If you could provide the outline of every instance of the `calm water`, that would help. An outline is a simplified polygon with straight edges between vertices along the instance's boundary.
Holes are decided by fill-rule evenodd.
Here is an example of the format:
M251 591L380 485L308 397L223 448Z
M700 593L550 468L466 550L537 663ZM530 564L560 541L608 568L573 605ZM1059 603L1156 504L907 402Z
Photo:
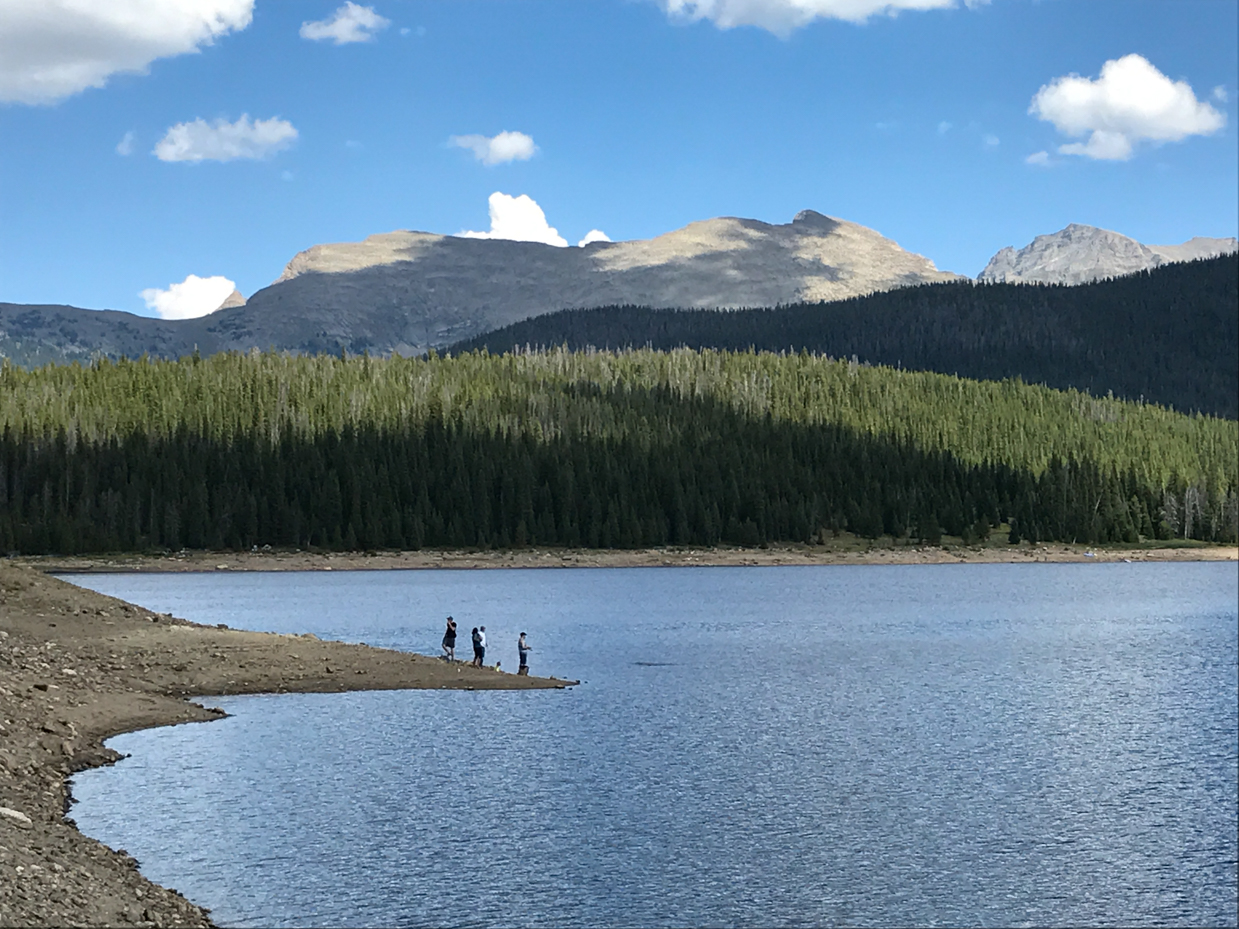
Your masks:
M219 698L231 719L121 736L108 743L132 758L74 778L74 816L84 831L141 859L143 873L209 907L222 925L562 926L833 925L1233 925L1237 918L1237 571L1235 565L1080 565L455 571L77 577L77 583L199 621L437 652L443 616L489 627L493 656L514 667L516 633L529 632L535 673L585 679L577 690L544 693L406 692Z

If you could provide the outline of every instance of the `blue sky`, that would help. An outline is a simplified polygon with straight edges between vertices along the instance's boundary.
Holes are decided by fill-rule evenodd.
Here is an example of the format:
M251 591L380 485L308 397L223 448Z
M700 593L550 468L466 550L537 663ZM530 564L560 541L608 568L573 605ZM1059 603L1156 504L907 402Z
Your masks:
M942 0L381 0L345 7L337 0L109 0L109 13L82 13L80 0L0 0L0 301L124 309L150 315L169 286L190 276L225 276L247 295L272 282L301 248L403 228L445 233L489 230L488 197L530 197L571 246L593 229L615 239L651 237L697 220L726 214L782 223L806 207L869 226L951 271L975 275L995 251L1081 221L1158 244L1239 233L1239 160L1235 140L1239 74L1239 4L1225 0L993 0L989 3ZM528 201L504 201L506 228L529 220Z

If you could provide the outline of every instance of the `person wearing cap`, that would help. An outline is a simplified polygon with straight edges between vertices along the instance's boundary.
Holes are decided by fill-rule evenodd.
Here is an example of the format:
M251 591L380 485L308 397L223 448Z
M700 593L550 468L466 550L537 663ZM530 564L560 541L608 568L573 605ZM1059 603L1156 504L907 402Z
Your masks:
M452 616L448 615L446 622L446 629L442 641L442 647L444 652L443 659L451 661L455 661L454 650L456 641L457 629L457 625Z
M519 636L518 643L519 664L518 675L528 675L527 657L531 647L526 640L526 632L521 632Z

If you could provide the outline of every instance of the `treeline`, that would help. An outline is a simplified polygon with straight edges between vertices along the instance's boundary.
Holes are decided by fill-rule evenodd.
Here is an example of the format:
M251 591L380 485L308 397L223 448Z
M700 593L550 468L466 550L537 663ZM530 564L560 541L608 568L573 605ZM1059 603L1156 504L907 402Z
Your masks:
M557 346L575 349L678 348L809 352L914 370L928 370L987 380L1021 377L1025 382L1151 401L1186 411L1200 411L1234 419L1239 415L1239 260L1235 254L1201 261L1172 264L1126 277L1076 286L958 282L918 286L837 302L735 311L663 310L626 306L563 311L529 319L458 344L451 352Z
M1020 384L986 384L797 356L712 353L573 354L559 351L534 355L382 360L223 355L207 359L0 370L0 550L32 554L265 545L346 549L551 545L601 547L818 542L840 532L938 542L945 533L971 542L1009 524L1009 540L1136 541L1141 538L1235 539L1238 519L1236 423Z

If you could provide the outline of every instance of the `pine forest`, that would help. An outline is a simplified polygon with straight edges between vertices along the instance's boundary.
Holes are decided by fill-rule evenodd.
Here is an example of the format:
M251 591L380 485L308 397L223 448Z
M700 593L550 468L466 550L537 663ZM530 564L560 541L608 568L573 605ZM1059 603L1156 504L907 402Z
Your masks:
M1128 542L1172 537L1234 542L1238 517L1239 423L1009 380L993 383L871 366L809 355L681 350L675 351L482 353L424 359L236 354L173 361L129 360L25 370L6 364L0 371L0 550L29 554L273 546L346 550L547 546L622 548L664 545L820 543L840 533L937 543L946 535L979 542L1001 525L1007 541Z

